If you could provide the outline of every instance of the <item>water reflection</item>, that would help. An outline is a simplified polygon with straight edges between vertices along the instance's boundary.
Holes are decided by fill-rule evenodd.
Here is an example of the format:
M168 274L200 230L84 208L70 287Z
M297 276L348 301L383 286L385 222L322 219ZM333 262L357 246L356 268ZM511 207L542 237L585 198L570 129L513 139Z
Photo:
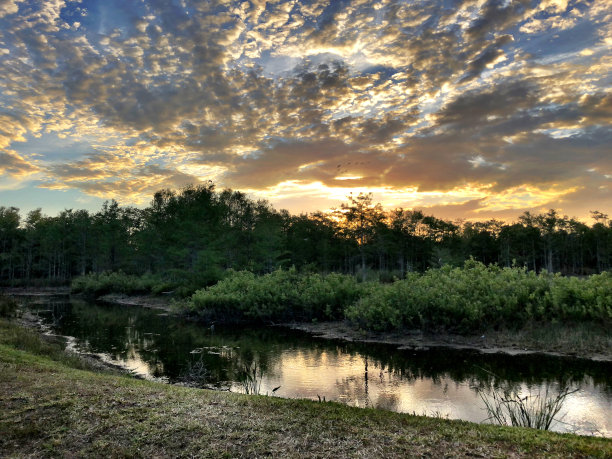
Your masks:
M334 400L360 407L371 407L481 422L488 416L474 386L483 385L515 384L526 389L566 384L581 389L567 398L562 413L567 413L562 422L554 426L555 430L612 436L612 384L610 363L537 356L482 355L474 352L445 350L399 351L388 346L315 340L304 334L274 328L209 328L147 309L91 304L83 301L51 300L31 305L55 333L74 337L74 346L84 352L95 353L142 376L176 382L187 382L204 387L213 386L244 392L254 369L259 393L285 397Z

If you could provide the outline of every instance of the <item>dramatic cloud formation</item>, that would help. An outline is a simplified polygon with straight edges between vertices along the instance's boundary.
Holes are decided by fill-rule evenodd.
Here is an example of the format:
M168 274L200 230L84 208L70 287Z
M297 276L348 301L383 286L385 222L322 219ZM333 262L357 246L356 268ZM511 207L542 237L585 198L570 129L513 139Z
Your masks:
M553 207L571 215L587 218L589 210L612 212L612 9L606 0L558 0L348 1L240 1L0 0L0 197L9 190L67 190L65 207L79 207L79 197L116 198L122 203L146 204L155 190L207 180L249 192L295 212L330 208L352 191L372 191L385 206L419 207L447 218L512 218L524 211Z

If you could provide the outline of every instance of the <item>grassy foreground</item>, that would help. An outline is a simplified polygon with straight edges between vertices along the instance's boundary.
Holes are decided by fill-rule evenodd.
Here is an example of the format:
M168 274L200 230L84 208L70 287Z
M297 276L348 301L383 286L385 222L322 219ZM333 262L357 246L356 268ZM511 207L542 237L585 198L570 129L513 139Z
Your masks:
M348 407L337 403L322 403L191 389L138 380L128 377L79 369L83 364L74 358L66 356L28 330L0 320L0 457L80 456L97 457L168 457L187 456L210 457L270 456L295 457L395 457L417 456L434 457L538 457L611 457L612 441L608 439L564 435L528 429L501 427Z

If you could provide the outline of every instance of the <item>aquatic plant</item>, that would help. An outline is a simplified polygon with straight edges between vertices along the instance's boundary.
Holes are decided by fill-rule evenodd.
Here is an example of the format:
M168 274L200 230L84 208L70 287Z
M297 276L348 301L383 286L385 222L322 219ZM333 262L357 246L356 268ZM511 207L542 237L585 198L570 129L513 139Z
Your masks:
M243 363L242 369L240 373L242 389L245 394L258 395L260 394L263 372L261 367L254 361L249 363Z
M561 421L557 417L567 396L579 390L575 389L571 390L569 386L561 384L555 391L547 383L543 393L541 388L530 390L525 394L515 386L506 383L500 387L475 387L485 406L488 416L486 420L501 425L508 425L533 428L543 430L549 430L554 421Z

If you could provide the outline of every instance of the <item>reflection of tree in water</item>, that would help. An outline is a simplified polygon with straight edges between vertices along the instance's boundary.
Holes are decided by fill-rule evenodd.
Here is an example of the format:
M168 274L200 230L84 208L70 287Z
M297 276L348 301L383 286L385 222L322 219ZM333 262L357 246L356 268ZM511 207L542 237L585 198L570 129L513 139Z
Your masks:
M399 393L401 388L402 382L410 381L409 378L398 377L398 375L388 371L382 363L378 361L373 361L365 355L363 362L363 371L359 374L344 378L336 382L336 386L339 396L339 400L349 404L356 404L363 407L373 407L391 410L397 410L400 402ZM372 387L377 387L373 394L372 391Z
M368 344L367 347L357 344L353 347L361 351L396 376L403 380L430 379L439 384L441 380L451 379L459 384L470 383L474 380L485 381L493 381L492 373L499 379L512 382L524 382L532 384L540 384L546 381L564 382L579 385L588 382L600 386L608 392L612 392L612 382L609 377L611 365L606 362L596 362L583 359L572 359L532 354L532 355L509 356L501 354L482 354L475 351L444 349L433 349L425 351L398 351L389 346Z
M368 406L368 407L373 405L366 390L365 382L363 376L349 376L336 381L336 387L338 394L338 401L352 405L356 405L361 407Z
M273 377L282 354L288 351L301 358L305 365L317 367L325 364L327 358L351 366L368 359L368 385L384 377L408 382L426 378L438 383L451 380L458 384L493 383L492 373L501 381L536 385L549 381L579 384L590 381L612 394L612 382L609 378L611 363L546 357L538 355L525 356L485 355L474 352L445 349L434 349L426 351L399 351L391 346L311 339L308 335L277 328L216 327L214 334L208 326L161 315L159 311L131 307L92 304L82 301L64 303L54 300L41 307L50 309L47 319L57 333L74 336L88 352L105 352L121 361L135 356L148 364L152 372L176 379L195 358L202 359L213 381L229 381L234 379L245 362L255 362L267 377ZM367 398L367 387L358 388L349 380L345 385L347 397L352 392L364 405ZM360 383L365 384L365 367ZM200 353L190 353L199 348Z
M375 407L379 409L383 409L391 411L399 411L399 405L400 401L399 394L395 391L393 392L382 392L379 394L375 403Z

